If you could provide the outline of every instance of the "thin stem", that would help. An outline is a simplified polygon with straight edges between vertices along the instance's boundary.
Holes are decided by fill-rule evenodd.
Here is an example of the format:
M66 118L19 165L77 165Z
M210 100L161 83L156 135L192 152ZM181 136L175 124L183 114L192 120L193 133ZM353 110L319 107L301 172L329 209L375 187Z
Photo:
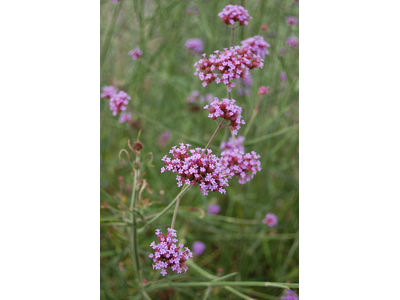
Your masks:
M147 222L147 224L138 229L138 233L142 233L149 225L158 219L166 213L167 213L169 209L173 206L178 199L179 198L183 196L191 187L191 185L185 185L180 192L171 202L168 206L163 209L165 210L163 210L154 217Z
M215 137L218 132L222 126L222 124L224 121L223 119L220 124L217 120L218 126L214 133L207 144L205 148L206 149L208 149L209 146Z
M139 250L138 245L137 234L136 215L134 209L136 205L136 185L139 169L134 169L134 176L132 190L132 194L130 206L130 210L132 214L132 221L131 234L130 238L132 249L132 258L134 269L135 274L135 278L138 284L140 284L140 275L139 268L140 270L139 259ZM139 167L140 161L140 155L136 155L135 167Z
M171 229L175 228L174 227L177 214L180 201L181 197L178 197L175 208L171 224Z
M207 286L205 287L212 286L248 286L269 287L273 287L285 289L295 288L299 288L299 283L281 283L271 282L249 281L211 281L209 282L172 282L156 284L152 285L147 288L148 292L150 290L163 288L170 287L184 287Z
M260 95L259 100L257 105L253 111L251 118L248 124L247 125L243 135L245 138L246 136L249 131L251 126L254 121L255 118L259 111L259 107L262 99L262 95Z
M237 28L234 27L230 27L232 28L231 37L230 47L233 47L234 37L234 30Z

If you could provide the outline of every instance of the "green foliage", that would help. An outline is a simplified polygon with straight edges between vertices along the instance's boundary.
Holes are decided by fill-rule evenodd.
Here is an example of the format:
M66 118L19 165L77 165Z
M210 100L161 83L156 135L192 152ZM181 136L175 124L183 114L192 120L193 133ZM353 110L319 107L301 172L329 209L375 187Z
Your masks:
M219 267L223 269L222 276L235 272L235 276L223 281L299 283L298 201L299 197L298 120L298 51L287 47L285 41L288 36L298 36L298 25L290 29L285 22L285 16L298 16L298 6L291 1L176 1L156 0L152 1L134 0L114 4L110 1L101 1L101 87L112 84L126 91L132 98L128 106L135 122L120 125L109 109L107 99L100 99L101 176L100 180L101 224L100 230L101 272L101 299L141 299L133 267L127 219L133 179L132 168L124 156L119 161L119 151L124 148L128 150L127 141L135 142L141 129L140 140L143 144L142 161L148 152L154 153L153 168L146 161L140 170L153 194L144 189L142 195L153 205L136 207L144 217L160 212L173 200L180 190L172 173L160 173L161 159L171 147L180 143L188 143L195 147L205 147L217 124L207 117L209 112L201 108L196 111L185 100L191 91L199 90L201 94L211 93L216 97L225 98L227 94L225 84L211 84L204 88L194 73L193 65L199 58L185 49L184 44L189 37L203 39L207 55L230 45L230 28L216 16L227 4L242 4L253 18L248 25L235 30L234 46L250 36L262 35L270 45L270 54L266 56L264 68L252 70L253 82L250 96L237 96L237 87L232 89L232 96L243 109L243 119L248 122L259 99L257 91L260 86L270 86L270 93L264 96L258 113L244 143L246 152L255 151L261 155L261 171L247 184L241 185L233 178L225 196L214 192L205 197L197 187L190 189L181 201L175 227L180 241L191 248L192 242L202 240L208 246L203 255L192 260L202 269L217 276ZM147 280L145 287L163 283L166 287L148 290L148 295L153 299L202 299L207 292L209 299L240 299L240 294L263 299L277 299L284 290L271 286L212 287L176 285L172 283L206 282L209 278L190 267L186 274L169 274L164 278L152 268L149 245L155 239L154 230L159 227L163 232L170 226L173 208L138 235L142 278ZM210 147L214 153L219 154L219 144L228 137L228 129L224 128L217 135ZM267 212L276 213L279 225L271 229L261 222ZM165 147L157 143L159 135L169 129L173 136ZM223 207L219 215L207 215L207 205L216 202ZM127 53L138 45L143 52L143 56L134 62ZM278 77L281 71L286 71L288 82L282 83ZM189 7L197 8L200 14L188 14L185 9ZM287 51L281 58L278 54L282 45ZM124 186L120 189L118 176L124 177ZM260 31L263 23L268 24L268 31ZM246 124L238 134L243 134ZM139 220L139 228L144 224ZM106 200L108 207L103 207Z

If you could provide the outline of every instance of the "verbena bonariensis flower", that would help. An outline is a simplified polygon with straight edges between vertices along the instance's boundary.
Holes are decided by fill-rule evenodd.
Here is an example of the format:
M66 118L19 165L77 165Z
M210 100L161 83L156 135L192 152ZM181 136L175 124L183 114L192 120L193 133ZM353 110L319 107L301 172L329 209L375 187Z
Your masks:
M212 204L208 206L208 213L211 214L217 214L219 213L221 209L220 205L216 204Z
M248 74L248 70L255 68L262 68L264 60L249 47L245 47L235 46L236 47L224 48L223 53L218 50L214 51L216 54L211 54L208 59L204 53L203 58L194 64L196 71L194 75L198 76L204 87L215 81L217 84L222 81L228 87L228 91L231 91L231 87L235 87L234 79L243 77Z
M287 16L289 17L285 17L287 18L285 19L288 26L290 26L297 25L298 23L298 19L296 17L292 16Z
M288 290L285 290L285 295L280 298L280 300L299 300L299 297L298 296L294 291L290 290L286 289Z
M198 91L193 91L186 100L190 103L199 103L201 104L205 102L210 103L213 101L214 97L211 93L208 93L204 96L200 95L200 92Z
M241 151L244 151L244 146L241 144L244 142L245 138L242 136L237 136L239 137L235 138L235 144L231 136L226 143L225 141L221 142L220 147L223 150L232 150L237 149Z
M242 108L235 104L236 101L233 99L230 100L224 97L220 103L217 96L214 101L210 104L205 106L204 109L206 109L210 112L208 117L216 120L219 116L225 120L230 122L229 126L233 134L237 135L238 130L242 127L240 125L245 123L241 116Z
M280 76L280 80L283 82L286 82L287 81L287 77L285 72L281 72L279 78Z
M277 225L278 222L277 219L276 215L272 213L267 213L265 219L264 218L263 223L269 225L267 226L272 227L276 225Z
M201 39L195 38L191 38L193 39L188 39L185 44L185 47L194 54L196 55L200 54L203 51L204 47L203 42Z
M131 50L130 52L129 50L129 55L131 55L132 59L135 60L141 57L142 56L142 52L139 47L135 47L137 48Z
M257 36L251 37L243 41L241 41L241 43L243 46L244 47L251 47L254 53L258 54L260 57L264 59L266 54L267 56L269 53L269 52L267 48L271 46L266 42L262 36L255 35Z
M131 98L127 93L123 91L119 91L119 92L113 95L110 99L109 106L112 111L114 116L118 114L119 112L124 111L126 110L126 106Z
M121 114L118 121L120 122L118 123L123 123L127 122L131 120L131 113L121 113Z
M101 98L110 98L115 95L118 91L119 90L115 87L111 85L112 86L106 86L102 88Z
M219 158L212 154L210 149L207 150L199 148L189 150L190 145L181 143L178 149L176 145L168 152L173 155L173 159L172 159L166 155L161 160L167 165L161 168L161 174L165 171L171 171L179 174L176 178L179 187L185 184L190 184L194 187L197 183L205 196L210 191L217 191L225 194L226 190L222 187L228 186L227 177L223 172Z
M262 31L266 31L268 29L268 25L264 23L263 25L262 23L261 29Z
M261 86L258 91L258 94L261 95L267 94L269 91L269 87Z
M171 132L167 130L168 131L164 131L158 138L158 144L163 147L167 144L171 136Z
M288 37L286 41L287 45L293 48L293 49L297 49L298 48L299 40L297 37Z
M218 15L222 20L222 22L228 25L233 25L237 20L240 24L240 26L247 25L248 25L248 21L252 19L248 12L244 7L238 5L234 5L228 4Z
M198 256L202 255L206 248L206 246L203 242L199 241L195 241L192 246L193 252L194 254Z
M245 86L243 87L239 87L237 91L237 94L240 96L246 95L250 95L250 90L249 86L253 85L252 84L252 77L250 73L249 73L242 78L239 78L238 81L239 85L241 83Z
M252 179L257 172L257 171L261 171L261 164L259 160L260 156L256 152L246 153L237 149L232 150L226 150L221 153L221 164L223 168L229 179L236 175L240 184L244 184Z
M153 269L160 270L161 268L161 273L164 277L167 273L166 271L169 266L172 271L176 271L178 273L187 272L188 267L183 263L193 256L190 250L181 243L177 246L176 244L178 241L175 229L168 228L168 234L164 236L160 229L156 229L155 233L159 240L159 244L156 245L154 241L149 245L157 252L149 254L149 257L157 264L153 264Z

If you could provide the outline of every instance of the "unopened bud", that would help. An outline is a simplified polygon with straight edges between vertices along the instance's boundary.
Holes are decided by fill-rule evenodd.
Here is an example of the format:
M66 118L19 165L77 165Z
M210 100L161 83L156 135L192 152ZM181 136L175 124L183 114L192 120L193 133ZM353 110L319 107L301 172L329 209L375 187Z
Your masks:
M268 91L268 87L263 86L259 88L258 94L261 95L266 94L270 91Z
M135 142L133 145L133 149L137 150L141 150L143 148L143 144L139 141Z
M262 31L266 31L268 28L267 24L263 23L265 24L262 24L261 29Z

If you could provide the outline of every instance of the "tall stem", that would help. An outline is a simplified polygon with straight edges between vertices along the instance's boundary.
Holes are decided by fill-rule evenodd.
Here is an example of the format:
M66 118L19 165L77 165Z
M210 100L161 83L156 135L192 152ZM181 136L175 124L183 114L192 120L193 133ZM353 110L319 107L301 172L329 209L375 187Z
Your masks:
M260 95L259 100L257 105L253 111L251 118L244 132L243 136L246 137L247 134L250 129L251 126L254 121L255 118L259 111L259 107L262 99L262 95Z
M207 144L205 148L206 149L208 149L209 146L215 137L218 132L222 126L223 120L219 124L217 120L218 126L214 133Z
M233 47L234 37L234 33L235 27L232 26L231 28L232 28L231 36L231 40L230 47Z
M175 208L171 224L171 229L175 228L174 227L177 214L180 201L181 197L178 197Z
M131 234L130 238L132 249L132 258L134 269L136 281L137 281L138 285L140 285L140 275L139 268L140 270L139 259L139 253L137 235L137 224L136 215L133 209L135 208L136 204L136 184L138 176L140 160L140 155L136 155L136 157L134 175L131 200L130 207L132 221Z

